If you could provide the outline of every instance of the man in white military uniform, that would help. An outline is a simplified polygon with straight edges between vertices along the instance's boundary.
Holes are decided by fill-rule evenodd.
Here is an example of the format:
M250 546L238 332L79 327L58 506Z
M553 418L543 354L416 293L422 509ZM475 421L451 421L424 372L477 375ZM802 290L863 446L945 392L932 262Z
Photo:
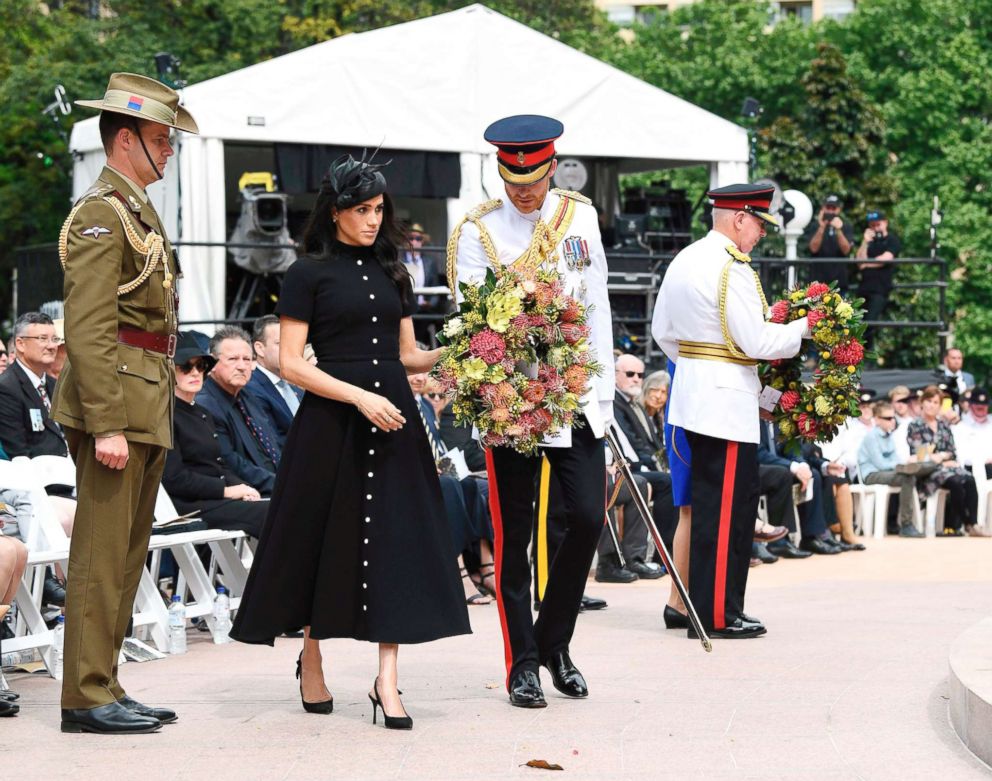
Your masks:
M775 217L768 213L773 189L750 185L731 185L707 193L713 201L713 231L679 253L666 272L656 304L652 326L654 340L677 365L668 407L668 422L686 431L691 451L692 526L690 548L690 595L703 624L711 636L734 638L764 635L765 626L743 614L744 598L759 491L758 461L760 384L756 367L759 361L796 356L807 329L805 318L783 326L765 321L765 297L747 254L765 234L765 224L778 225Z
M563 490L569 526L551 567L538 618L532 620L528 553L540 455L527 457L506 446L487 451L492 517L494 523L497 594L504 639L510 704L521 707L545 707L538 671L541 664L549 668L555 688L571 697L586 697L588 685L569 658L569 648L584 587L605 518L606 487L604 432L613 417L614 377L610 370L591 380L589 393L582 399L586 426L562 432L543 447ZM527 115L504 118L487 127L485 139L498 147L498 169L504 181L508 203L494 199L472 210L455 230L448 244L449 283L456 294L458 282L481 284L488 268L497 265L555 263L568 291L589 307L590 342L599 361L608 366L612 361L612 321L607 289L607 267L596 213L588 199L576 193L548 189L557 165L554 142L564 132L561 122L547 117Z

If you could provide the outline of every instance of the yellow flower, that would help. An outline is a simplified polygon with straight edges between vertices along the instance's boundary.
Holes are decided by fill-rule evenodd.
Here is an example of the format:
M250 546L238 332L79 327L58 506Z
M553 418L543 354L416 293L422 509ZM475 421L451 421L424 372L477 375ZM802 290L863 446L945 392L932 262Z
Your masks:
M511 292L505 293L493 293L488 302L488 309L486 317L486 322L492 330L501 333L506 331L513 317L521 313L523 308L521 300Z
M804 316L807 314L807 310L804 308L800 308L797 313L800 317Z
M814 405L816 413L821 416L828 416L832 411L832 407L827 399L822 396L817 396L814 401Z
M804 297L804 291L798 290L790 294L790 298L793 302L797 302L801 301Z
M832 354L828 351L825 351L821 352L821 357L824 359L829 359L831 355Z
M830 294L824 294L822 298L822 302L825 304L829 302L831 298Z
M506 380L507 376L502 366L498 364L489 367L486 378L486 381L490 383L497 384Z
M486 373L487 367L486 363L481 359L476 357L472 357L462 362L462 376L466 379L474 381L480 381L484 379Z
M853 374L856 370L856 366L850 365L846 367L848 373Z
M841 302L835 309L836 316L844 320L845 320L853 316L854 312L853 308L848 302Z
M812 412L814 409L813 405L811 404L807 404L805 408L807 412Z
M779 424L779 429L782 435L787 438L792 436L795 434L796 430L795 426L791 420L787 419L783 419Z

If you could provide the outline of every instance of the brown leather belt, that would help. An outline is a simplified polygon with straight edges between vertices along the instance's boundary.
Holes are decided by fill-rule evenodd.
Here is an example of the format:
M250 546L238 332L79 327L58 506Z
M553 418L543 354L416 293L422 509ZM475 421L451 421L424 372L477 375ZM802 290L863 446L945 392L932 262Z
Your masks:
M175 334L159 334L131 328L121 328L118 332L118 342L127 345L160 353L170 358L174 357L177 339Z

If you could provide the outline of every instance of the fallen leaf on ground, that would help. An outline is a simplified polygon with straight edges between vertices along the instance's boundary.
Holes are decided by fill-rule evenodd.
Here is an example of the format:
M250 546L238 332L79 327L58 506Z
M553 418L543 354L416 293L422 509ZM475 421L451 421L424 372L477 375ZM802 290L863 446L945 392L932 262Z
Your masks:
M532 759L526 763L526 766L534 768L549 770L555 770L562 771L563 767L557 764L548 763L546 760L540 760Z
M499 683L495 682L490 682L485 684L485 688L490 689L495 689L499 687Z

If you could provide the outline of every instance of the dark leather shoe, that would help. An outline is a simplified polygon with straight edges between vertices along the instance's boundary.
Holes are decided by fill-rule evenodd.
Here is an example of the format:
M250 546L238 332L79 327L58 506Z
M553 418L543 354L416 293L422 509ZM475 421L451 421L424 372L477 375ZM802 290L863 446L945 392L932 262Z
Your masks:
M901 526L899 530L899 537L918 538L923 538L925 535L917 529L915 525L911 523L908 523Z
M161 729L162 723L156 719L135 714L118 702L114 702L91 709L61 709L61 731L67 733L80 733L87 732L101 734L138 734L155 732Z
M0 700L0 717L11 717L16 715L19 711L19 705L13 702L5 700Z
M583 595L580 604L579 612L605 609L609 604L603 599Z
M748 623L752 624L763 625L760 619L755 618L741 612L740 618L744 623Z
M835 555L840 553L840 549L835 546L828 543L825 540L815 537L803 538L800 543L800 549L811 553L822 555Z
M789 532L788 528L784 526L769 526L764 530L754 531L753 540L757 542L766 543L777 541L787 536Z
M752 556L758 558L763 563L769 564L777 562L779 558L778 556L770 552L765 544L754 542L752 544Z
M641 579L659 579L665 574L665 570L659 565L635 560L628 563L626 569L635 574Z
M549 670L554 687L561 693L574 698L583 698L588 696L588 688L584 678L572 662L567 651L562 651L551 655L549 659L544 662L544 666Z
M509 699L512 706L527 708L543 708L547 706L537 672L526 670L514 676L510 684Z
M603 583L629 583L638 580L638 575L627 569L609 565L601 565L596 568L595 581Z
M737 619L723 629L708 629L707 633L710 638L737 639L742 639L760 636L766 634L767 631L763 624L757 623L746 622L741 619ZM689 639L700 639L692 626L688 626L687 635Z
M812 554L810 552L797 548L788 537L779 541L771 543L766 546L769 551L780 558L795 559L809 558Z
M20 695L8 689L9 690L0 690L0 700L11 702L15 701L20 699Z
M666 605L663 612L663 618L666 629L681 628L687 628L689 625L689 620L687 615L680 612L668 605Z
M140 716L156 719L163 724L177 722L177 714L173 711L167 708L147 706L125 695L122 699L118 700L119 703L131 712Z
M44 604L65 607L66 593L64 588L55 576L49 570L44 579L42 599Z

